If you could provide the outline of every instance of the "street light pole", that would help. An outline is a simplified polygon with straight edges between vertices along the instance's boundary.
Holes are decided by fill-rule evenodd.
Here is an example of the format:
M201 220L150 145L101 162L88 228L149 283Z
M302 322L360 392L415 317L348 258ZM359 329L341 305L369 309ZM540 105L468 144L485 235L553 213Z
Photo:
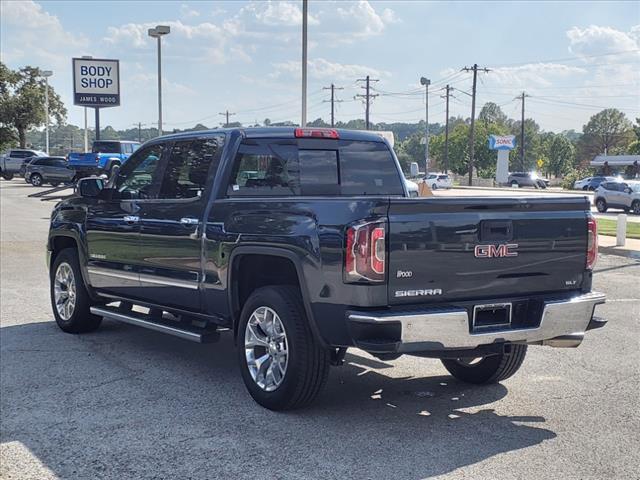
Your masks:
M425 174L428 174L429 164L429 112L428 105L429 107L428 96L428 88L430 84L430 80L425 77L421 77L420 81L425 87L426 110L425 111L426 122L425 129Z
M163 124L162 115L162 86L161 53L161 37L170 33L170 27L168 26L159 25L154 28L150 28L148 31L149 36L157 39L157 58L158 80L158 136L162 136L163 131L162 128Z
M45 100L46 122L45 147L45 150L48 156L49 152L49 126L50 122L49 115L49 97L48 93L49 87L48 82L48 78L53 75L53 71L45 70L41 74L45 79Z
M303 0L302 37L302 98L301 127L305 127L307 122L307 28L308 6L308 0Z

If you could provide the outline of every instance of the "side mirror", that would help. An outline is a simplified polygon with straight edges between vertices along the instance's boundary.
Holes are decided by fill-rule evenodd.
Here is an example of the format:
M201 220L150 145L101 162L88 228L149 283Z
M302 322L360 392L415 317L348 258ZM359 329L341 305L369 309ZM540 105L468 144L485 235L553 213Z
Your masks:
M76 193L81 197L90 198L94 198L99 196L100 192L105 188L104 179L97 177L86 177L78 180L76 187Z
M624 192L628 194L632 193L632 189L628 187L627 186L624 190Z

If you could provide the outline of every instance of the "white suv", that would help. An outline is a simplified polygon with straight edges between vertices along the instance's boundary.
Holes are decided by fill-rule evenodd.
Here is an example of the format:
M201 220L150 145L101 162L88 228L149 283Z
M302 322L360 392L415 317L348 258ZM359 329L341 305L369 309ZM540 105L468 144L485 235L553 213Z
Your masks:
M640 182L633 181L627 182L603 182L595 191L594 202L599 212L606 212L608 208L613 208L622 209L626 211L630 211L636 215L640 215Z
M450 177L446 174L440 174L432 173L425 176L425 181L433 191L439 188L445 188L447 189L452 187L452 182Z

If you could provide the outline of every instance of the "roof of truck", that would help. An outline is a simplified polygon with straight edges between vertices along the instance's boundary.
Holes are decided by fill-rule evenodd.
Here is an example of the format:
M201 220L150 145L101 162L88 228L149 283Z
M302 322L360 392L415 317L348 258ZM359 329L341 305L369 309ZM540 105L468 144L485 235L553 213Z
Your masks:
M254 127L250 128L225 128L184 132L166 135L160 138L164 140L177 139L219 133L224 133L239 132L247 138L295 138L295 130L300 127ZM373 131L323 128L315 127L306 127L307 129L316 130L333 130L337 131L340 139L356 141L363 141L384 142L383 136Z

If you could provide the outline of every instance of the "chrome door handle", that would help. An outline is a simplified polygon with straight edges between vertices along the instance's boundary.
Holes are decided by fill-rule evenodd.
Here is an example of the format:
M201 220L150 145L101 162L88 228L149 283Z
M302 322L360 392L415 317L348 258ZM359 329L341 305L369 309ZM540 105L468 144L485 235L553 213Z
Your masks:
M180 219L180 223L183 225L197 225L199 222L200 221L196 218L188 217L184 217Z
M139 216L136 216L128 215L123 217L125 222L131 224L140 222L139 221Z

